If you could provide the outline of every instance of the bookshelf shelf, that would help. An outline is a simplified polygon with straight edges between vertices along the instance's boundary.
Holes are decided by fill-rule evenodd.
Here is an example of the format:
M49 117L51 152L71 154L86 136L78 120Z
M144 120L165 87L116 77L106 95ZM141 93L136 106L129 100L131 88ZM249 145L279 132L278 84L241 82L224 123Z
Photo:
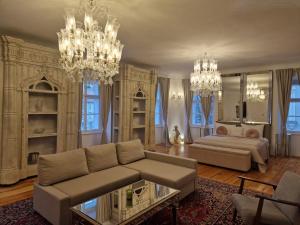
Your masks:
M32 134L28 136L29 139L36 138L52 137L56 137L57 135L57 133L47 133L45 134Z
M28 115L56 115L59 113L55 112L29 112Z
M133 111L133 114L142 114L146 113L146 111Z

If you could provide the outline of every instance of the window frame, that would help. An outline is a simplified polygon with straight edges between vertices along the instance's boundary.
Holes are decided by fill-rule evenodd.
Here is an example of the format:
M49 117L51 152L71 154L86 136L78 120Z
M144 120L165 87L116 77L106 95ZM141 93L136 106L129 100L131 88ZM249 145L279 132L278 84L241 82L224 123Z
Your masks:
M82 126L80 127L81 131L81 133L86 134L93 133L97 133L101 132L101 111L100 92L100 88L99 84L95 82L95 85L98 85L98 95L95 95L87 94L87 85L89 85L89 83L87 82L83 82L82 85L83 85L82 90L82 113L83 124L84 128ZM87 104L89 99L95 99L99 100L99 112L97 113L87 113ZM97 114L99 118L98 119L99 122L98 127L97 129L87 129L87 118L90 114L91 115L97 116Z

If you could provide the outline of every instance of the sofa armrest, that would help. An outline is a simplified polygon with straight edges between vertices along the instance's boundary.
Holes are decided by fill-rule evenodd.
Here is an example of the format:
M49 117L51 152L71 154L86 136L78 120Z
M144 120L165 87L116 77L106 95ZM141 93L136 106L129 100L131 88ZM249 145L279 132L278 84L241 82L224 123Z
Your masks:
M62 225L71 224L71 211L69 210L70 206L70 201L69 196L55 188L51 186L42 186L36 183L35 182L33 193L33 207L36 211L50 222L55 225Z
M148 151L144 151L145 153L146 158L149 159L159 161L176 165L193 169L197 170L197 160L176 156L169 155L167 154L154 152Z

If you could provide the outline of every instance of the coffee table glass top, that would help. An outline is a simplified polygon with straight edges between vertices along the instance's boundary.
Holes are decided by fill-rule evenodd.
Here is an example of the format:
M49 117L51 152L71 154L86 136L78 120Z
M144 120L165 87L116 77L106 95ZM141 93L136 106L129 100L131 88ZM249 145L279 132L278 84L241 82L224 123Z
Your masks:
M73 212L77 213L77 214L95 224L101 224L114 225L124 223L130 221L162 203L172 198L177 195L180 191L170 188L166 186L155 183L146 180L142 180L137 182L115 190L111 192L90 200L77 205L71 208Z

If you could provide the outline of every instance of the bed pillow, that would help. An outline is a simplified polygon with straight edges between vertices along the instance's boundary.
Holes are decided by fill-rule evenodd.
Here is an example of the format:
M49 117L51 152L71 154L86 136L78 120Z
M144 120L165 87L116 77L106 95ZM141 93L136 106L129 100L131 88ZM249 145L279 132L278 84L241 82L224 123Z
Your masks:
M256 136L255 132L256 133L259 133L258 138L262 138L263 136L264 125L254 125L242 124L242 126L244 129L244 136L246 137L250 135L251 136ZM255 130L258 132L253 131ZM249 132L247 131L250 130Z
M238 127L235 125L225 124L219 123L215 123L215 131L214 135L221 135L236 136L238 137L243 136L243 129L242 127ZM219 130L219 127L223 127L225 128L220 128ZM226 128L227 132L226 134L225 130Z
M214 135L229 135L229 125L225 124L219 123L216 122L215 124Z
M224 126L220 126L216 128L216 134L219 135L226 135L224 136L228 135L228 129Z
M250 128L252 129L248 129L245 134L245 137L250 138L259 138L259 133L257 129Z

